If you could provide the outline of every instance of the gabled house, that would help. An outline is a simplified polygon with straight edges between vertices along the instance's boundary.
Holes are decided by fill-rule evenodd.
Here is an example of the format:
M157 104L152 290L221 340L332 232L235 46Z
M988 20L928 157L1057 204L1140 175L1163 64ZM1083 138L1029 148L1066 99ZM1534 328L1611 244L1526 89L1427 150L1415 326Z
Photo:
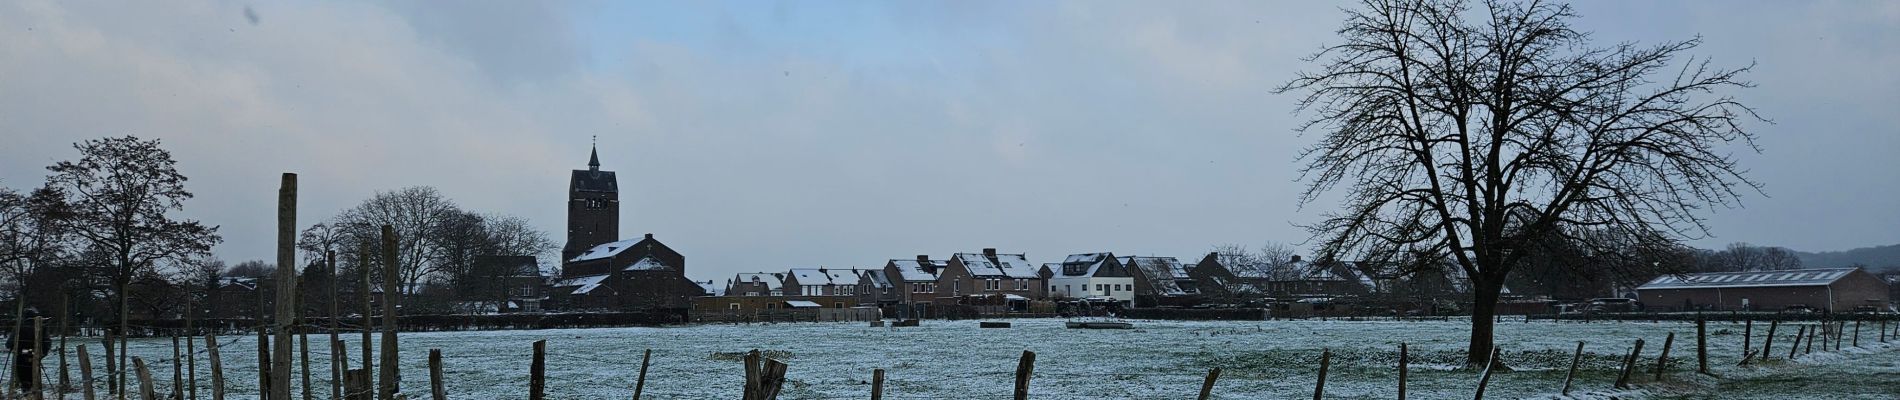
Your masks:
M858 278L857 291L860 298L860 304L883 306L898 304L898 291L886 269L858 270Z
M678 269L661 259L650 257L643 257L614 267L603 273L563 277L555 280L551 286L549 296L551 302L558 303L562 309L591 310L681 309L689 307L691 297L706 296L706 291L697 283L684 277Z
M1189 272L1192 264L1184 264L1174 257L1147 257L1131 256L1120 259L1133 278L1134 294L1134 306L1139 307L1168 306L1191 306L1200 303L1201 297L1199 286Z
M926 255L919 255L912 259L893 259L888 261L884 269L884 275L891 280L899 304L922 304L931 302L937 295L937 284L940 272L947 266L948 262L943 260L932 260Z
M1022 301L1045 298L1046 284L1037 267L1029 263L1024 254L998 254L994 248L985 248L982 253L956 253L948 262L938 277L937 285L939 301L957 302L956 298L977 297L1000 297L1010 301Z
M631 239L605 243L590 247L576 256L564 261L561 273L562 277L575 277L610 273L644 259L650 258L676 272L683 277L685 265L683 256L656 239L650 233L639 239Z
M783 285L786 274L780 273L761 273L742 273L736 274L733 280L729 281L726 292L726 296L784 296Z
M1110 299L1121 302L1125 306L1131 306L1135 300L1135 280L1122 262L1111 253L1087 253L1070 255L1061 263L1044 263L1042 274L1047 277L1049 297L1060 299Z
M818 268L793 268L788 271L783 282L787 292L792 292L804 296L856 296L859 278L854 269L831 269L820 267Z

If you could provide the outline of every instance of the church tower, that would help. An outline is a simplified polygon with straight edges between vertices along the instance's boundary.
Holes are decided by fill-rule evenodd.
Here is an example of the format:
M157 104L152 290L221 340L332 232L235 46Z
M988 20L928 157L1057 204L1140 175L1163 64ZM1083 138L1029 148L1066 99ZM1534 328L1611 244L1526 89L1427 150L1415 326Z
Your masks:
M570 260L593 247L618 240L619 205L616 175L611 171L601 171L596 148L590 151L590 159L587 170L573 170L570 185L569 201L567 207L567 240L563 250L563 261Z

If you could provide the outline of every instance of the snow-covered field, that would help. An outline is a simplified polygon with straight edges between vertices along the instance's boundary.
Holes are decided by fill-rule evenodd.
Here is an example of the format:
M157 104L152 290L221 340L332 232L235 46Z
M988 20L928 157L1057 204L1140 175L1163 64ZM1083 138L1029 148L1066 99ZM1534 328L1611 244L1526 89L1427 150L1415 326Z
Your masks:
M532 341L548 339L548 391L551 399L630 397L643 348L654 352L645 392L649 399L735 399L741 390L743 369L737 358L715 355L757 349L790 352L788 381L781 399L868 398L873 368L886 368L886 398L1008 399L1018 358L1024 349L1038 353L1030 396L1036 399L1082 399L1193 398L1209 368L1222 367L1214 398L1310 398L1322 347L1334 351L1326 388L1328 398L1391 398L1395 390L1398 343L1409 342L1413 356L1409 387L1412 399L1470 398L1479 372L1460 368L1467 327L1462 321L1305 321L1215 322L1137 321L1138 330L1070 330L1054 319L1013 320L1011 329L979 329L976 321L926 321L920 328L871 328L862 323L814 323L557 330L411 333L402 335L403 388L413 398L427 398L427 349L442 349L447 385L451 398L498 399L526 397ZM1739 367L1742 325L1711 322L1708 346L1716 378L1695 375L1695 326L1683 323L1514 322L1498 325L1499 341L1514 372L1495 374L1486 395L1490 398L1556 397L1576 341L1586 342L1584 362L1572 394L1581 398L1761 398L1894 399L1900 392L1900 348L1876 343L1875 327L1863 327L1860 349L1822 352L1791 362L1775 361L1759 367ZM236 399L255 398L255 336L239 336L221 344L227 386ZM146 357L162 393L170 391L170 340L134 340L133 355ZM1645 339L1641 378L1633 392L1610 390L1622 357L1637 338ZM1657 384L1648 374L1668 332L1676 332L1670 378ZM327 363L317 363L312 375L319 397L329 395ZM1776 340L1776 357L1785 357L1793 326L1783 325ZM312 335L312 354L328 357L327 335ZM352 355L359 354L358 335L344 334ZM202 385L209 381L202 353L197 374ZM1754 346L1758 349L1767 325L1756 324Z

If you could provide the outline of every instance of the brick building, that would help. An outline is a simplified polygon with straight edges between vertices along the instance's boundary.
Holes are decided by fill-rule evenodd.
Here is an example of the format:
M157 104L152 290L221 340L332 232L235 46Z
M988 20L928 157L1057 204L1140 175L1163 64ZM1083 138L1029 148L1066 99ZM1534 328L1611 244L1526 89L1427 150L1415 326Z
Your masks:
M1748 272L1723 272L1660 276L1636 288L1639 298L1649 310L1736 310L1777 311L1796 306L1806 306L1822 312L1848 312L1864 306L1884 310L1890 307L1891 297L1887 283L1878 277L1859 268L1831 268Z

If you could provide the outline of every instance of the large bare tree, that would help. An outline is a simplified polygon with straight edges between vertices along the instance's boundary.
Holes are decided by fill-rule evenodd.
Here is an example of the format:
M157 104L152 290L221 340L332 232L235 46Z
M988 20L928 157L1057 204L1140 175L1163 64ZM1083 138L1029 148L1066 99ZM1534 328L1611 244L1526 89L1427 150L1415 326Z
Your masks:
M1632 43L1598 46L1568 23L1577 16L1568 5L1543 2L1366 0L1360 9L1348 10L1338 44L1327 46L1310 58L1320 66L1280 87L1279 92L1303 92L1300 109L1314 118L1300 130L1321 135L1302 155L1305 205L1343 187L1342 209L1307 227L1321 239L1321 257L1412 255L1411 259L1449 258L1470 277L1474 299L1468 361L1482 364L1493 348L1493 315L1505 279L1542 239L1555 235L1599 253L1630 247L1661 247L1682 239L1708 235L1701 212L1712 206L1735 206L1744 192L1760 190L1736 163L1731 151L1759 149L1743 123L1760 119L1752 110L1722 92L1752 86L1738 77L1749 69L1713 69L1707 60L1678 59L1699 45L1700 38L1645 46Z

